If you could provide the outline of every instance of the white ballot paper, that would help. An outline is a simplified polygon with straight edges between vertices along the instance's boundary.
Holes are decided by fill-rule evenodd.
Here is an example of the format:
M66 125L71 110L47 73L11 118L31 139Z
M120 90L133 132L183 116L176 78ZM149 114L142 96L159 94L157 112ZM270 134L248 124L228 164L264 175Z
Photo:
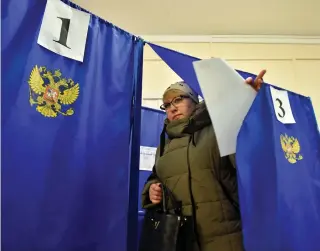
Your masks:
M155 163L156 152L157 148L154 147L140 146L140 165L139 170L150 171L152 171L153 167Z
M230 66L223 60L218 58L213 58L211 59L201 60L193 63L197 78L200 85L213 126L216 134L220 155L223 156L234 154L236 150L236 143L238 134L243 121L253 102L256 96L256 92L250 85L246 84L244 79Z

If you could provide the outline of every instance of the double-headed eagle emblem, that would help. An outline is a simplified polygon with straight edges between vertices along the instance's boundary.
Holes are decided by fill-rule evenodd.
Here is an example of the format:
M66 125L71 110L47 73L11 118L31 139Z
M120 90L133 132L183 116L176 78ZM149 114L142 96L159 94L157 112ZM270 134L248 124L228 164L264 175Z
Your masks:
M44 67L39 67L35 66L32 70L28 81L29 85L30 96L29 101L31 106L36 105L36 110L44 116L47 117L55 117L59 114L67 116L70 116L74 114L74 110L70 108L64 111L62 109L62 105L70 105L74 103L77 99L79 95L79 84L75 84L72 79L67 79L62 77L60 70L57 70L53 73L49 71Z
M296 138L292 137L287 136L289 135L283 134L285 135L280 135L280 139L281 145L285 155L285 158L292 164L296 163L298 160L302 160L303 158L301 154L299 154L300 150L300 146L299 142Z

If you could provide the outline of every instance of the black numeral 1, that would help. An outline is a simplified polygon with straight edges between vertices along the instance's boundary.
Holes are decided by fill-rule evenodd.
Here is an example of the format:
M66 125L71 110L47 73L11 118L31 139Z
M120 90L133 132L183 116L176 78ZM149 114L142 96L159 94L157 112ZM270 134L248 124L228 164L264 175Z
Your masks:
M70 49L71 48L67 46L67 41L69 29L70 23L70 19L69 19L58 17L62 22L60 33L60 36L58 42L57 40L53 40L56 42Z

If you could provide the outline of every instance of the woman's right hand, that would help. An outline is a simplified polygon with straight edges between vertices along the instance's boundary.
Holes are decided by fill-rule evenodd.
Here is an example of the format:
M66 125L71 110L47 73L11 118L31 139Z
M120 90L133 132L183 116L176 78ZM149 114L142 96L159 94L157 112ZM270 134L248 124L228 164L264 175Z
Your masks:
M153 185L152 183L149 189L149 195L150 201L154 204L159 204L161 202L162 198L162 192L161 183L154 183Z

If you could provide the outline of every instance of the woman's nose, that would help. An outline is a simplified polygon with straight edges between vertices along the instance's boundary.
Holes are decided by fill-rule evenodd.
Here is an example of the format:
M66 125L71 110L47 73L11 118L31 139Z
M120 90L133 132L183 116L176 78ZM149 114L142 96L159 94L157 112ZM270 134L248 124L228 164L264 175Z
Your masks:
M177 111L177 109L172 103L168 109L168 111L170 111L172 113Z

